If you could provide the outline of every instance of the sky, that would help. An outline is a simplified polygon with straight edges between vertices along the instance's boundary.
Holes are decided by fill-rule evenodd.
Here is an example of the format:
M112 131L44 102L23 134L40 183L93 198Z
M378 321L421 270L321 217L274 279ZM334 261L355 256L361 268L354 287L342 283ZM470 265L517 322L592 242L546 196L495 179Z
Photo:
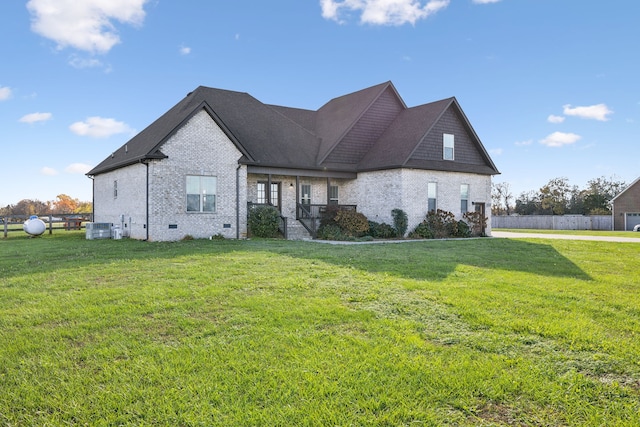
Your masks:
M0 3L0 207L27 199L52 201L61 193L83 201L92 201L92 180L84 174L200 85L249 93L264 103L316 110L330 99L391 80L409 108L454 96L501 173L493 181L508 183L514 195L538 189L554 178L567 178L570 184L584 188L589 180L601 177L630 183L640 176L640 24L640 0L524 0L120 0L5 0Z

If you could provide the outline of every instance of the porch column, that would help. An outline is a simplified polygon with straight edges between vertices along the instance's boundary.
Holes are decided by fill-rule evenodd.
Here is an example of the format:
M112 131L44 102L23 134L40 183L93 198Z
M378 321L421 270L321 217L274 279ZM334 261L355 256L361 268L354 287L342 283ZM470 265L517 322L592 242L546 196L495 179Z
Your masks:
M327 198L326 203L327 207L330 203L330 196L331 178L329 177L327 177L327 189L326 194Z
M300 178L297 174L296 176L295 183L295 203L294 203L296 215L295 215L297 220L299 218L298 209L298 200L300 200L300 189L299 182Z

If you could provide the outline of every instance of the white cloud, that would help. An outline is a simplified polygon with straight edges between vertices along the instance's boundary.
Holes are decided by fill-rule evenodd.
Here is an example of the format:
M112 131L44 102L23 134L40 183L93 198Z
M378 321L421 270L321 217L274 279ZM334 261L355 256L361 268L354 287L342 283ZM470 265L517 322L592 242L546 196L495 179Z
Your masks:
M99 60L94 58L82 58L76 55L72 55L68 63L75 68L79 69L99 67L103 67L103 63Z
M53 176L58 175L58 171L52 168L48 167L42 167L40 171L41 174L47 176Z
M72 174L85 174L90 171L92 167L86 164L80 163L75 163L71 164L65 168L65 172Z
M119 122L111 118L94 117L90 117L81 122L76 122L69 126L69 129L74 133L81 136L87 136L95 138L105 138L116 134L125 133L131 133L134 131L128 125L122 122Z
M11 88L7 87L4 87L0 86L0 101L2 101L10 99L12 95L12 91Z
M36 33L57 43L59 50L69 46L77 49L95 53L106 53L115 45L121 42L112 21L118 21L125 24L141 25L145 16L143 7L147 0L29 0L27 7L32 16L31 29Z
M540 140L540 143L549 147L560 147L565 145L569 145L574 143L581 139L581 136L574 133L554 132L542 140Z
M515 142L515 145L518 146L527 146L532 144L533 142L533 140L524 140L526 141L521 141Z
M50 113L44 113L36 112L38 113L34 113L28 114L19 119L19 122L27 123L32 124L38 122L42 122L50 120L52 118L52 114Z
M547 119L548 122L557 124L562 123L565 121L565 117L561 116L551 115L549 115Z
M186 46L181 46L179 50L180 54L183 55L189 55L191 52L191 48Z
M587 119L592 119L600 121L605 121L609 120L608 115L613 114L613 111L608 108L605 104L598 104L590 106L583 106L573 107L569 104L563 106L564 111L563 111L565 115L574 116Z
M320 0L323 17L340 23L344 22L342 18L344 12L355 12L360 13L360 19L361 23L377 25L402 25L408 23L414 24L417 20L424 19L449 5L450 0L428 0L424 6L422 1L412 0Z

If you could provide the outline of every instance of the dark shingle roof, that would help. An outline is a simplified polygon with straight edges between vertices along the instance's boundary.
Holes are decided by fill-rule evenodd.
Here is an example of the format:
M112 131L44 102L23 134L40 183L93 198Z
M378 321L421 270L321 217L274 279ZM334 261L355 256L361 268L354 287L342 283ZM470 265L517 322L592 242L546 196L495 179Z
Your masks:
M242 153L241 163L263 166L302 169L327 169L356 171L401 167L417 167L430 169L467 171L475 173L492 174L499 173L460 110L469 131L485 161L485 165L458 165L454 162L444 162L445 169L439 169L437 162L420 162L410 158L412 153L447 109L453 107L459 109L457 102L452 98L408 109L397 93L391 82L387 82L333 99L316 111L264 104L246 93L203 87L199 87L89 172L91 176L150 159L160 159L166 157L162 152L162 145L195 114L203 110L211 116ZM389 96L396 97L401 109L397 111L388 111L387 121L391 123L360 160L358 164L329 164L325 160L340 143L345 136L374 105L383 106L382 94L388 102ZM349 149L343 142L341 150Z

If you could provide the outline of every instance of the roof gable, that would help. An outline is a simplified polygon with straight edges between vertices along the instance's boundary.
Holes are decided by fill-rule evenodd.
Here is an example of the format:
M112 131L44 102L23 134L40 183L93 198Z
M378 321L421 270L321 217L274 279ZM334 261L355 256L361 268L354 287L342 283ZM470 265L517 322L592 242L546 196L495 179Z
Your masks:
M391 88L401 102L402 102L390 81L381 84L333 99L320 108L317 113L315 131L322 139L322 141L318 155L318 163L324 162L333 149L337 146L352 128L357 124L359 120L387 89Z
M167 157L162 153L162 145L195 114L204 109L236 146L243 155L238 161L245 164L298 169L344 171L355 172L369 170L402 167L490 174L499 173L455 99L451 98L408 109L390 81L333 99L316 111L264 104L246 93L211 88L200 86L93 169L87 175L95 175L139 162ZM456 161L442 161L442 136L444 132L456 134Z
M336 143L321 162L333 164L340 163L356 165L374 146L400 113L406 108L401 100L389 85L376 98Z
M624 195L627 191L632 189L633 188L637 185L640 185L640 177L639 177L635 180L628 186L618 194L610 200L613 202L620 197Z

